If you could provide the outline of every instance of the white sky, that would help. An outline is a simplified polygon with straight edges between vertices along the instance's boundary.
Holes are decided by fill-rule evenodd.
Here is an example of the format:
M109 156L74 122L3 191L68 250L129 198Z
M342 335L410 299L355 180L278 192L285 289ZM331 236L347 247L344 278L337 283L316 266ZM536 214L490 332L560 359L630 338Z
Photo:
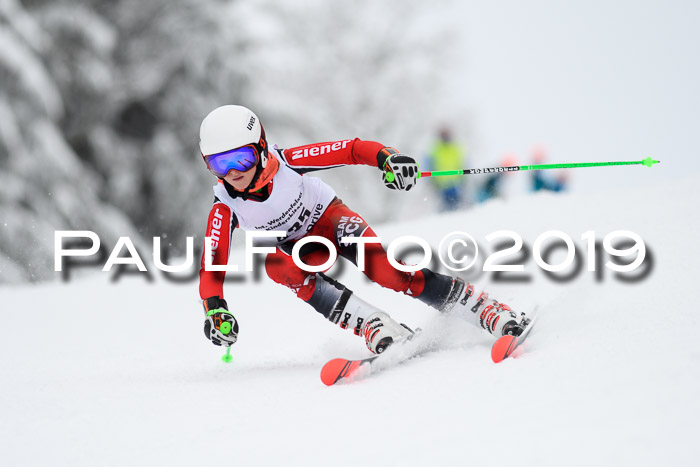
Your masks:
M629 184L650 183L700 170L699 134L700 130L700 24L700 1L598 1L574 2L508 0L489 2L466 1L454 6L464 24L464 59L457 64L463 72L456 75L455 115L469 116L471 157L468 166L496 165L507 151L517 154L521 163L529 163L531 148L539 142L548 148L549 162L636 160L650 155L663 162L650 170L644 167L578 169L572 175L572 190L596 190L610 184Z

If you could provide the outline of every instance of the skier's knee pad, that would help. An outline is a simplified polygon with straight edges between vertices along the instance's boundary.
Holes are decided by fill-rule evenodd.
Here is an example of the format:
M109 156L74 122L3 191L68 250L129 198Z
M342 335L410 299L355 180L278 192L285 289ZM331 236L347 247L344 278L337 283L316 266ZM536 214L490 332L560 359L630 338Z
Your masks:
M322 273L316 273L313 293L307 301L314 309L328 319L336 323L338 322L341 311L352 292L340 283Z
M361 335L364 324L369 316L381 310L359 298L345 286L322 273L317 273L313 295L307 302L318 312L335 324L339 325L343 329L351 328L356 335Z
M452 308L465 287L465 282L461 279L433 272L425 268L421 270L424 277L424 287L423 291L417 298L428 305L440 311L448 311Z

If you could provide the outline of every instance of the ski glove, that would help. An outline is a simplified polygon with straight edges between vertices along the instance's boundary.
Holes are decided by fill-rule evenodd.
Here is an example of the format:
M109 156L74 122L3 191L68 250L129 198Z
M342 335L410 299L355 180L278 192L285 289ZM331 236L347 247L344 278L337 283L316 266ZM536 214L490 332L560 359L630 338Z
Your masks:
M386 160L383 167L383 179L384 183L388 188L409 191L416 183L419 172L419 167L415 160L411 157L400 153L390 155Z
M207 338L215 345L229 347L236 342L239 329L237 321L234 317L228 310L226 301L218 296L214 296L206 299L203 303L206 315L204 326L204 332Z

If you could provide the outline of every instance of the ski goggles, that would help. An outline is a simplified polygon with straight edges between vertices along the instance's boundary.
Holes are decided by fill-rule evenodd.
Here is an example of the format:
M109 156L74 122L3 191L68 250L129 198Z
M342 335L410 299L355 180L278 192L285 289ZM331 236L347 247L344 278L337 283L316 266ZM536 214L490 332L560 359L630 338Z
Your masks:
M253 145L247 145L242 147L211 155L205 156L205 161L210 170L217 176L222 178L226 176L230 170L235 170L241 172L245 172L255 167L260 159L258 149Z

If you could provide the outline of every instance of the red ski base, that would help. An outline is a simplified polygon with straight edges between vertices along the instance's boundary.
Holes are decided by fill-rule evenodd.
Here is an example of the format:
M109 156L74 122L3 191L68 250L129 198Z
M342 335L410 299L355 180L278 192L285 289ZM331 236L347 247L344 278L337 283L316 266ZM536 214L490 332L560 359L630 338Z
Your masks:
M321 371L321 380L325 385L330 386L342 379L347 378L353 375L363 363L368 363L374 360L376 356L361 360L349 360L338 358L331 360L324 365Z
M498 363L512 355L515 351L525 340L531 331L535 321L535 318L533 318L522 334L517 337L510 335L503 336L497 339L497 341L493 344L491 354L494 363Z
M520 338L509 335L500 337L493 345L491 353L492 359L494 363L498 363L511 355L516 348Z

